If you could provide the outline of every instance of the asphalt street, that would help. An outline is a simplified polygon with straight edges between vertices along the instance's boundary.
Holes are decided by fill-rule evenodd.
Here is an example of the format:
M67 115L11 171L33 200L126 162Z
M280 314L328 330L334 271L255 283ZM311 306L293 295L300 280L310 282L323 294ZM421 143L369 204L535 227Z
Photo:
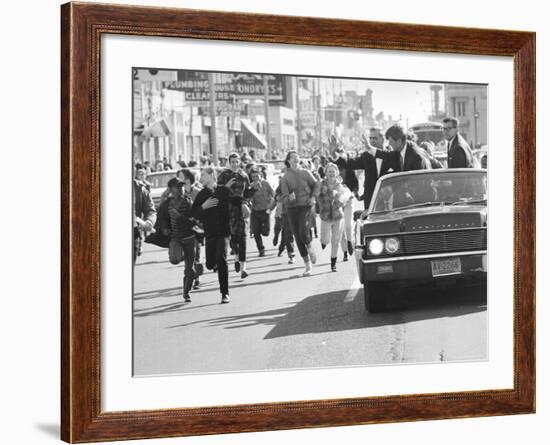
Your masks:
M487 358L486 294L482 287L439 289L430 291L414 289L399 292L391 298L389 311L371 315L364 310L363 289L356 277L355 261L342 262L342 253L338 257L337 272L330 272L330 249L321 250L319 240L313 240L319 257L312 276L302 278L303 264L298 256L295 264L289 264L286 255L279 257L269 238L263 238L268 249L265 257L259 258L253 239L249 239L248 278L243 280L233 269L233 259L230 260L230 304L221 304L216 274L208 270L201 278L201 288L192 292L192 302L184 303L182 296L183 266L169 264L167 250L146 244L135 265L133 306L134 314L134 372L135 376L217 372L380 365L384 364L482 360Z

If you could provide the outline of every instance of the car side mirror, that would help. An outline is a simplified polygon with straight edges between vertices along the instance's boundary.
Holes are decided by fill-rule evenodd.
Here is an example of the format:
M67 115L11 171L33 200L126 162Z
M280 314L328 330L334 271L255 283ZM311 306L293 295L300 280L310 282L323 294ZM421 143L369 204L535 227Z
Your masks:
M353 214L353 220L356 221L360 219L361 219L362 213L363 215L364 210L355 210Z

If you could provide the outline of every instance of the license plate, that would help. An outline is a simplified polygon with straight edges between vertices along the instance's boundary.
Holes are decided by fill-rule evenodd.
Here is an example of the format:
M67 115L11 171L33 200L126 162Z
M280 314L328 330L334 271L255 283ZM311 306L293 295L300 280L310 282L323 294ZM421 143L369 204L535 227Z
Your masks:
M461 263L460 258L454 258L450 259L438 260L431 261L432 273L433 277L449 275L460 274L461 272Z

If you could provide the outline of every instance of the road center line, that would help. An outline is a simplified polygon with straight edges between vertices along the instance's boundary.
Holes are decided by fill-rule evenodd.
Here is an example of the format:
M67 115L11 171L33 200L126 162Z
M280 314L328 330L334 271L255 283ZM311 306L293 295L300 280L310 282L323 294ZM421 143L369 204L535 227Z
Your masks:
M361 287L361 283L360 282L359 277L356 276L349 289L344 299L344 302L351 302L354 300L358 293Z

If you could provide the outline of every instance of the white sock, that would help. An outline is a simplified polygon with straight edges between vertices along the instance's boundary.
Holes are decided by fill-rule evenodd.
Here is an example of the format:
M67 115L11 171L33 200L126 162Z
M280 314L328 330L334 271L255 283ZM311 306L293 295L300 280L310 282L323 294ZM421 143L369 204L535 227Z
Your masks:
M242 262L240 263L241 265L241 269L242 271L246 271L246 262Z

